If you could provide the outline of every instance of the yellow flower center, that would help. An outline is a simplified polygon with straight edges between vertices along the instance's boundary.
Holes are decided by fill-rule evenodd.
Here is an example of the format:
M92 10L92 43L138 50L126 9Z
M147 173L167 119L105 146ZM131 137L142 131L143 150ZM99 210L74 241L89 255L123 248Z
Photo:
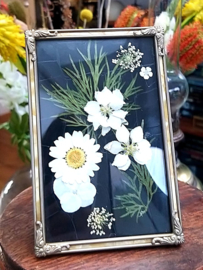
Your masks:
M75 148L70 149L66 154L65 159L68 165L73 168L76 169L80 168L81 167L85 164L86 160L86 155L84 151L82 149L74 147Z

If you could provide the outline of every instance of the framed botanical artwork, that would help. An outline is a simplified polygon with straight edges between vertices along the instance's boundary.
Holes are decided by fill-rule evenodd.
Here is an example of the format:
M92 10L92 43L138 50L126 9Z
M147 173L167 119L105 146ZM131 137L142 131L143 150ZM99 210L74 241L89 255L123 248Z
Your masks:
M151 27L147 28L94 30L50 31L46 30L26 31L30 113L34 209L35 231L35 252L38 257L54 254L133 247L179 244L184 241L181 224L175 167L173 143L171 126L169 100L167 89L164 54L163 29Z

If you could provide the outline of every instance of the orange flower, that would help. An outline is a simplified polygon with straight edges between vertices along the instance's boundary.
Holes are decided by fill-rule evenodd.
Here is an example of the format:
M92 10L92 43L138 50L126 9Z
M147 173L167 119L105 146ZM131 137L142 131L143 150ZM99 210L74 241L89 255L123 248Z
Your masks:
M131 6L127 6L121 13L117 20L116 21L114 25L115 28L130 27L138 26L142 20L146 13L146 11L138 9L137 7Z
M200 64L203 60L203 26L200 22L195 22L191 24L186 26L182 29L181 30L180 37L179 58L179 64L182 71L184 73L188 72L196 68L198 64ZM179 29L177 29L174 35L167 48L168 54L169 59L175 64L178 56L178 52L175 48L177 43L179 39Z

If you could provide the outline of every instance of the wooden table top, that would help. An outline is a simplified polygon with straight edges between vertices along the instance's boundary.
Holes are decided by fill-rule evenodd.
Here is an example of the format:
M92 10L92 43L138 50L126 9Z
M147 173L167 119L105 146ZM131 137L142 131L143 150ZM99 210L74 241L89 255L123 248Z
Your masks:
M203 270L203 192L181 182L180 181L179 186L182 213L183 229L185 239L185 243L180 246L167 246L147 248L139 248L120 250L94 252L63 255L59 255L43 258L36 258L34 254L34 233L32 203L32 188L28 188L16 197L7 207L2 217L0 237L5 256L12 270L18 269L33 270L80 270L85 268L89 270L112 270L116 269L123 270L154 270Z

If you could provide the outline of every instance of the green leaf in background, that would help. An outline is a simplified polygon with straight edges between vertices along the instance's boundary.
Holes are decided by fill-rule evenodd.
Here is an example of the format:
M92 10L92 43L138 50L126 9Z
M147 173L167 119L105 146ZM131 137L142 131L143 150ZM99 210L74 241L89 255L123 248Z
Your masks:
M4 129L8 130L11 134L11 142L13 145L17 145L18 149L18 153L23 162L30 162L31 157L30 154L30 144L29 125L29 116L27 113L21 116L20 116L15 112L17 111L12 110L9 122L4 123L0 125L0 129Z
M26 60L21 57L18 55L16 62L14 63L18 70L24 75L26 75Z

